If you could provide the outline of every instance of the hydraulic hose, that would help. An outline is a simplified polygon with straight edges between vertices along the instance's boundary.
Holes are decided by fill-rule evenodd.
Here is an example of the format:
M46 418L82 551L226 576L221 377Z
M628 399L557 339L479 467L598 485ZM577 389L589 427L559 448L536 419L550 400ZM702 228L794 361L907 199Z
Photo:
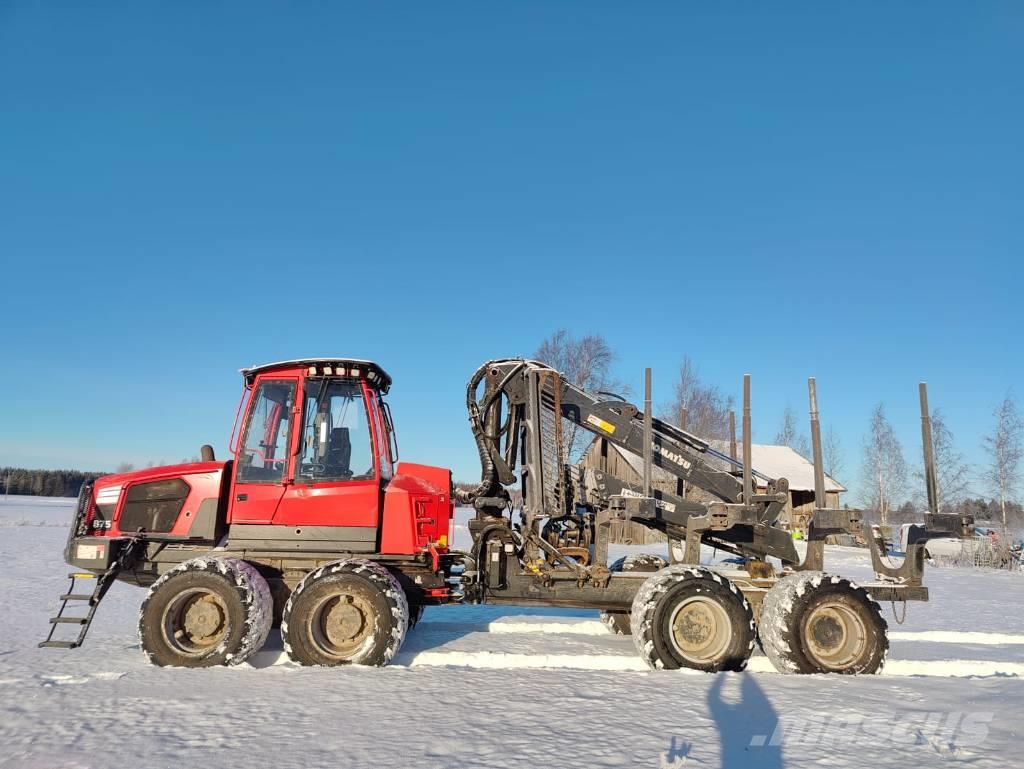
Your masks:
M477 369L467 384L466 401L469 422L477 447L481 465L481 482L474 488L469 490L455 489L455 498L460 504L471 505L477 497L491 495L498 477L490 452L485 431L480 419L480 409L476 399L476 392L490 365L489 361Z
M491 367L496 364L509 362L505 360L493 360L485 363L476 370L467 385L466 396L466 405L471 429L476 443L481 464L481 481L475 488L468 490L456 489L454 495L457 502L464 505L471 505L478 497L496 495L500 483L492 455L493 444L500 440L501 430L494 436L489 436L483 422L484 416L496 398L500 398L504 388L511 379L525 365L525 361L517 361L517 365L510 370L490 395L478 403L477 398L477 389Z

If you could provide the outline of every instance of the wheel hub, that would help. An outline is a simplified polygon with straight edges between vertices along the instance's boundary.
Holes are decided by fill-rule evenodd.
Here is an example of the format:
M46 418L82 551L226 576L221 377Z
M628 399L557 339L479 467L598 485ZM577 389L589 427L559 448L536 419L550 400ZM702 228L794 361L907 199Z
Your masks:
M707 644L709 638L714 634L714 619L706 608L702 606L694 606L680 612L675 623L674 630L679 638L681 644L688 648L701 648Z
M325 629L328 639L335 644L343 643L351 640L361 633L364 623L364 617L361 611L352 602L352 596L345 596L326 612Z
M185 612L184 623L184 628L187 633L195 638L208 637L215 634L224 624L224 616L216 602L203 598L192 602Z
M374 625L371 606L364 598L358 595L344 593L325 597L310 615L310 637L325 655L341 660L348 659L358 652L372 635Z
M841 645L846 636L845 629L841 622L830 616L824 616L817 619L812 626L811 631L815 645L825 651L833 651Z
M863 654L868 643L866 628L860 617L848 607L839 603L824 603L811 610L806 619L803 632L805 649L820 665L831 670L841 670L855 663Z
M732 637L732 629L724 609L716 602L702 596L694 596L682 602L673 613L671 620L671 640L677 651L686 658L693 661L703 663L714 661L727 649Z
M168 604L163 614L162 631L166 642L179 653L188 656L200 656L221 641L228 629L228 615L226 605L221 597L210 591L203 589L195 589L182 592Z

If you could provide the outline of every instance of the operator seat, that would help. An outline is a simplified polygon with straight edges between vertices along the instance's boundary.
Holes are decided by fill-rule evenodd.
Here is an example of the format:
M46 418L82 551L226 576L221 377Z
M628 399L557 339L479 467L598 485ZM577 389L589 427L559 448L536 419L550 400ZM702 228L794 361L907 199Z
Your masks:
M350 466L352 449L349 431L348 427L341 427L330 430L327 454L325 458L325 475L329 477L351 477L351 471Z

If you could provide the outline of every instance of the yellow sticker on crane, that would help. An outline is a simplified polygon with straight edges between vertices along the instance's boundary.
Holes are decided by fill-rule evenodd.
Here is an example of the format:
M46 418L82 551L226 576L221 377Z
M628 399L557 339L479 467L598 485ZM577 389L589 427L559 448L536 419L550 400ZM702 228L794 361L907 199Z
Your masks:
M600 418L595 415L591 414L587 416L587 422L592 425L610 434L614 434L615 430L615 425Z

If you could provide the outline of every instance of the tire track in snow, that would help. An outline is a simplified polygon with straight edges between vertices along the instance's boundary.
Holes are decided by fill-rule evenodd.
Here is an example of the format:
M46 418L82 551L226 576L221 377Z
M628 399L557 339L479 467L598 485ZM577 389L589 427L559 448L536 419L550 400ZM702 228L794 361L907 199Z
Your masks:
M598 671L645 672L650 669L638 658L624 654L547 654L481 651L440 651L426 650L410 655L400 655L399 663L407 667L447 666L486 669L569 669ZM498 634L522 634L612 636L599 620L529 621L452 622L431 619L419 625L426 632L474 632ZM902 660L889 657L882 672L883 676L970 677L1001 676L1024 677L1024 663L1001 661L961 659L929 660ZM1024 644L1024 635L970 631L896 631L889 633L890 640L953 644L1002 645ZM755 656L750 660L747 671L773 674L777 672L766 657ZM697 671L681 672L703 675Z
M80 675L38 675L32 676L39 680L43 686L54 686L77 685L86 684L98 681L115 681L120 679L127 675L126 672L97 672ZM12 679L10 682L16 681L18 679Z
M482 669L569 669L594 671L649 672L642 660L630 653L615 654L529 653L514 652L426 649L418 652L400 652L394 664L403 667L460 667ZM499 635L518 635L581 636L615 638L599 620L580 619L500 620L477 622L429 618L422 621L414 632L445 634L485 633ZM1024 663L1008 661L962 659L956 658L933 660L894 659L890 656L882 672L883 676L970 677L999 676L1024 677ZM1024 635L986 632L933 630L929 631L892 631L888 636L895 641L996 646L1024 644ZM290 661L283 652L265 650L259 654L258 667L289 665ZM747 671L773 674L777 672L766 657L751 657ZM696 671L681 671L685 673L702 674Z
M482 623L464 622L453 622L428 620L420 623L417 628L433 632L455 632L459 631L482 632L497 634L525 634L530 633L599 636L611 636L607 627L598 620L556 621L518 622L495 621Z
M400 663L407 667L460 667L480 669L567 669L597 671L636 672L653 672L637 657L626 655L523 654L496 652L457 652L423 651ZM989 676L1024 677L1024 663L952 659L935 661L893 660L889 659L880 675L887 677L985 677ZM768 658L759 656L750 658L747 672L778 674ZM680 669L679 674L708 675L700 671Z
M1024 635L969 631L948 631L935 630L931 631L895 631L888 634L890 640L931 642L940 643L986 645L1017 645L1024 644Z
M501 620L483 623L448 622L441 620L428 620L421 623L420 628L430 631L468 631L501 634L525 634L529 633L604 636L610 635L608 629L599 620L586 620L559 622L546 621L530 622L509 622ZM1024 634L1010 634L990 632L933 630L929 631L893 631L888 634L890 640L961 644L992 645L1024 645Z

